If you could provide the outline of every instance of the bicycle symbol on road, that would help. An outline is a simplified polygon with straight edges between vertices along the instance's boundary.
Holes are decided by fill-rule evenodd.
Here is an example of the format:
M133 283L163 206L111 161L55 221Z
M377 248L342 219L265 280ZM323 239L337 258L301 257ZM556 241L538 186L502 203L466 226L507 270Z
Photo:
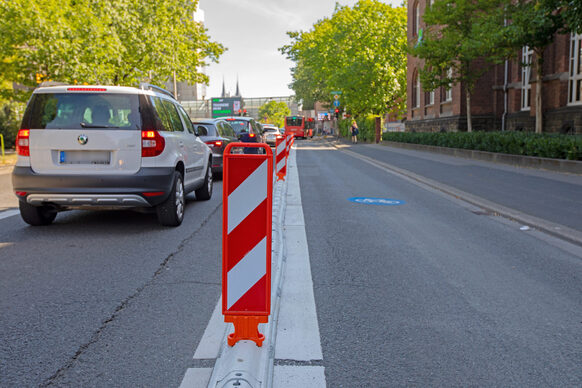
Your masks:
M405 201L401 200L382 198L355 197L353 197L348 199L349 201L362 204L375 205L392 206L405 204Z

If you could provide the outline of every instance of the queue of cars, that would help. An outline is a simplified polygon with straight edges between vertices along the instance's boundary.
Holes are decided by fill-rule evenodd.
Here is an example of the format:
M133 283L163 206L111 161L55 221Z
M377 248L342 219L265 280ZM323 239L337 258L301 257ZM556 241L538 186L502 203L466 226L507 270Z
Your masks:
M127 209L156 212L160 225L177 226L183 222L185 208L185 195L194 191L197 200L208 200L212 196L214 176L222 174L222 156L225 148L230 142L273 143L271 134L277 129L263 126L250 117L228 117L217 119L191 119L171 93L153 85L143 84L139 87L62 85L36 88L28 103L16 141L18 159L12 174L13 189L18 198L21 217L26 223L36 226L52 224L59 212L72 209ZM257 152L258 148L247 148L248 152Z

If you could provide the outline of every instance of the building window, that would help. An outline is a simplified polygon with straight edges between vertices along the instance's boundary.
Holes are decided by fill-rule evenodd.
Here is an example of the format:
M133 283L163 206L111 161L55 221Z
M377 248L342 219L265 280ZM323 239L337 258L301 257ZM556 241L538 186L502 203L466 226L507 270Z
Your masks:
M418 72L415 71L413 78L412 91L412 108L416 108L420 107L420 96L421 88L420 79L418 75Z
M521 110L529 110L531 106L531 80L532 72L531 70L532 66L533 50L530 50L528 46L522 47L521 74Z
M441 96L443 102L448 102L452 101L452 85L449 85L449 87L445 89L443 93L441 93L442 98ZM453 75L452 68L449 68L447 71L447 78L451 79Z
M414 5L413 8L413 24L412 28L413 32L413 36L417 36L419 35L420 23L420 8L417 1Z
M434 104L435 91L430 91L429 92L425 92L425 106L432 105Z
M582 34L572 34L571 38L570 55L569 87L569 104L582 104Z

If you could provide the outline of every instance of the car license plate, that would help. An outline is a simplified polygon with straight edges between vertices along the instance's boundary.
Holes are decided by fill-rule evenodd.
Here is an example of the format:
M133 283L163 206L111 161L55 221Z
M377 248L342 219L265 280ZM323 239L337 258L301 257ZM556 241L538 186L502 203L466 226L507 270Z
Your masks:
M106 164L110 164L110 157L111 155L109 151L60 151L59 156L59 164L96 164L101 165Z

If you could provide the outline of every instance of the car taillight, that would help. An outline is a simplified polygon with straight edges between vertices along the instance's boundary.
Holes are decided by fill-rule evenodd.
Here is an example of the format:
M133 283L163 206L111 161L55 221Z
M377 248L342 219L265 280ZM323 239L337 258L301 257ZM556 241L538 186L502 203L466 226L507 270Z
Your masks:
M158 131L152 130L142 130L141 136L142 138L142 157L152 157L160 155L163 151L165 147L165 139L160 135Z
M251 138L253 138L257 135L253 133L249 134L250 139Z
M210 147L214 147L219 148L222 146L223 142L221 141L206 141L208 142L204 142Z
M16 142L16 146L17 154L21 156L30 156L29 142L30 130L28 129L20 129L18 132Z

